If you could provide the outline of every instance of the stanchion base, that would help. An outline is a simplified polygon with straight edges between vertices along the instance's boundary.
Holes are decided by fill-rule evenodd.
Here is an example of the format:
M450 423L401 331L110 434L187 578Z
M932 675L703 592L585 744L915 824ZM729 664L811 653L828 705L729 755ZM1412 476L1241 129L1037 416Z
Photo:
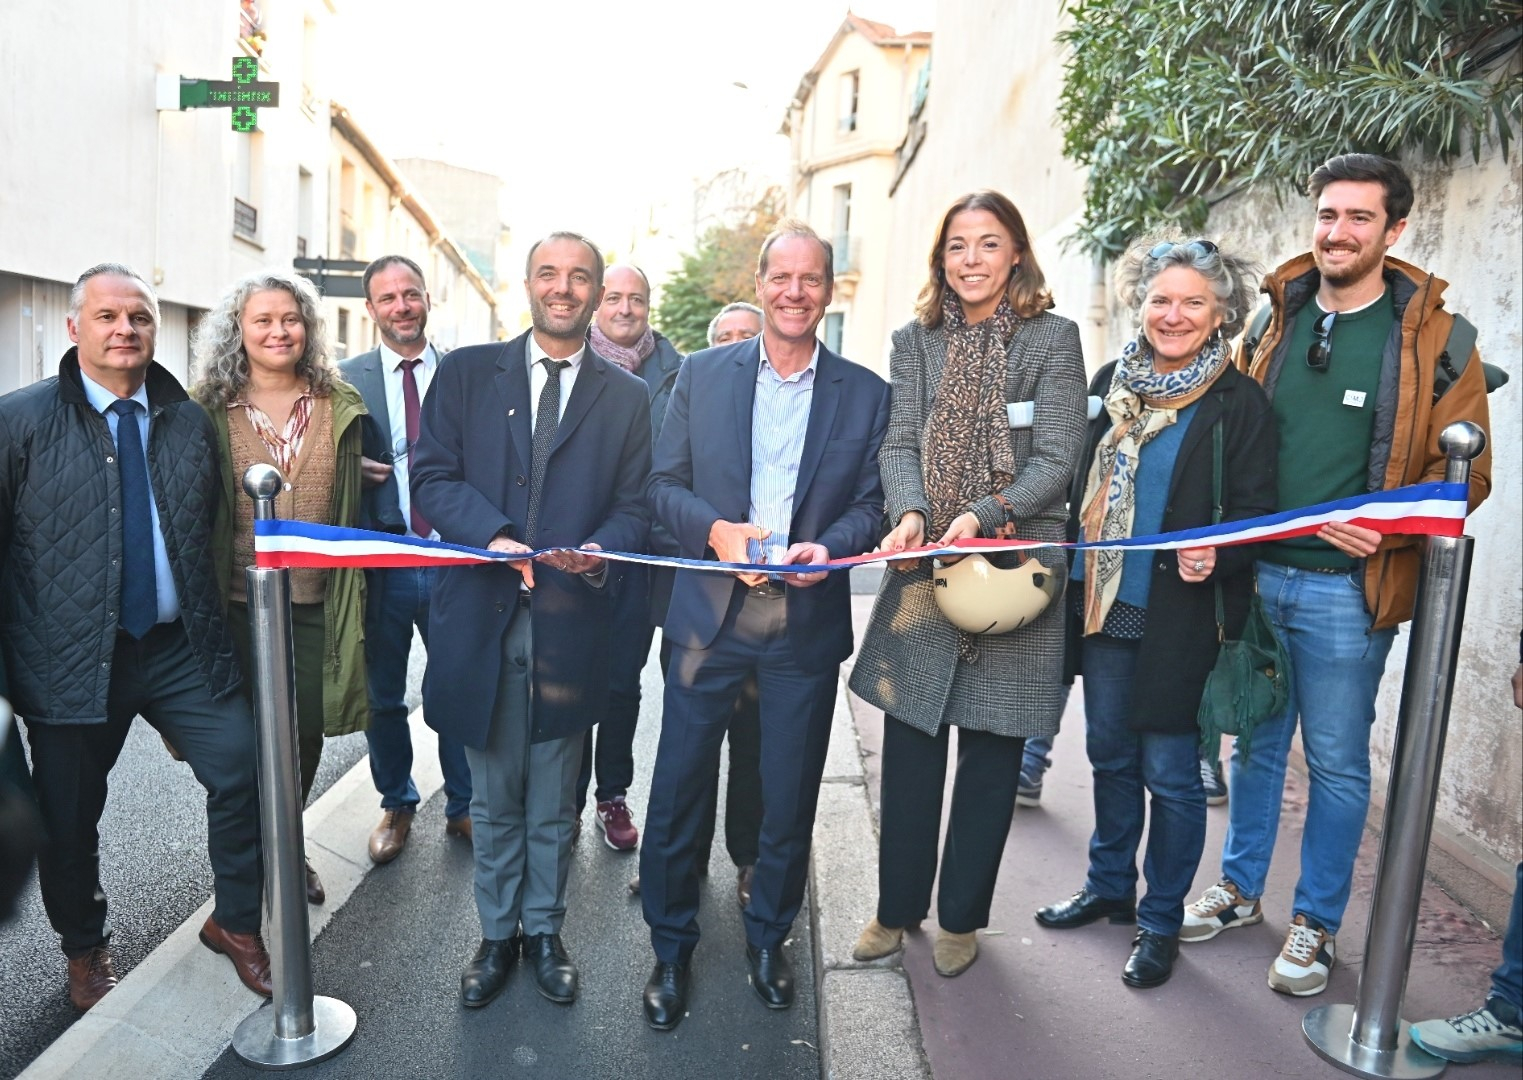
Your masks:
M239 1024L232 1041L232 1048L241 1061L255 1068L272 1071L293 1070L326 1060L341 1052L353 1039L357 1022L355 1011L346 1002L326 996L315 996L313 1000L314 1028L310 1035L297 1039L280 1038L275 1033L275 1010L270 1004L262 1007Z
M1339 1069L1358 1076L1388 1080L1422 1080L1442 1075L1448 1063L1427 1053L1411 1041L1406 1021L1401 1021L1397 1045L1392 1051L1381 1051L1356 1042L1352 1037L1355 1006L1348 1004L1334 1004L1314 1009L1304 1017L1302 1027L1306 1040L1317 1055Z

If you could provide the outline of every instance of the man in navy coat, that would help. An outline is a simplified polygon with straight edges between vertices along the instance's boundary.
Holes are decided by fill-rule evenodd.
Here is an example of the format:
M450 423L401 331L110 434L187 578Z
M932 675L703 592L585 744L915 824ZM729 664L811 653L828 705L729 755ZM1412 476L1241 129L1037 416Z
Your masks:
M732 706L746 677L755 675L760 693L763 821L750 901L744 912L751 983L769 1008L787 1008L795 995L792 968L781 947L802 904L811 834L842 662L853 649L847 574L739 574L678 570L664 632L673 646L641 862L642 901L657 960L643 997L648 1024L661 1031L675 1027L686 1010L691 955L698 940L697 839ZM833 293L831 246L800 220L780 222L760 248L755 288L766 317L761 337L692 355L681 369L661 434L647 494L656 519L676 537L684 557L771 564L815 564L872 550L880 532L884 500L876 459L890 413L888 387L879 376L824 349L814 335Z
M430 605L430 662L423 691L426 722L465 745L471 772L475 892L484 940L462 977L462 1000L466 1006L483 1006L497 995L521 950L542 995L565 1004L575 999L578 976L560 941L572 837L574 788L585 730L602 712L608 687L605 657L619 570L584 550L640 550L649 526L641 492L650 466L650 424L646 384L602 358L586 344L586 330L602 294L603 260L596 247L578 234L557 232L530 249L526 284L534 329L510 342L457 349L442 360L424 404L411 475L412 500L444 541L512 553L562 546L572 549L499 565L441 568Z

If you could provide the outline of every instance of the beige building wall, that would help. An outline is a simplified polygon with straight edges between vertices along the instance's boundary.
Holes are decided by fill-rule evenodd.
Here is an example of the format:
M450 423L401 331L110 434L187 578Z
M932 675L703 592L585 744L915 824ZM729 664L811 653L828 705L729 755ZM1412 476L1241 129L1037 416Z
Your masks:
M442 230L435 216L398 168L373 145L347 110L336 105L331 137L330 185L326 253L329 258L368 261L386 254L403 254L422 267L432 303L427 334L443 350L496 339L496 294L465 254ZM327 298L326 302L336 355L344 357L363 353L379 343L379 334L366 310L364 298Z
M848 358L887 374L888 329L896 324L885 305L887 279L891 271L888 253L891 212L889 188L894 172L894 151L901 137L917 74L928 50L924 43L876 44L860 31L840 35L812 74L815 80L801 107L791 108L788 117L793 153L788 213L802 218L837 247L835 295L820 330L823 337L833 316L842 319L841 353ZM849 227L843 229L842 192L849 186ZM850 73L856 73L856 106L854 114L849 101ZM850 113L856 118L854 130L843 126L842 119Z
M1064 251L1061 241L1076 225L1083 200L1083 172L1062 157L1062 137L1055 121L1063 58L1054 38L1062 13L1057 4L1016 5L993 0L943 0L938 4L930 92L924 112L925 137L894 191L886 263L888 271L884 302L890 327L899 327L911 318L915 299L928 277L928 255L946 208L960 196L978 188L995 188L1011 198L1023 215L1038 259L1054 295L1057 313L1080 323L1087 367L1092 371L1111 359L1114 345L1105 339L1104 318L1096 306L1095 267L1089 256Z
M1519 259L1523 200L1523 165L1506 163L1490 148L1478 164L1466 157L1446 166L1411 164L1418 194L1410 226L1393 253L1450 281L1446 304L1477 324L1482 355L1512 372L1513 382L1490 398L1494 458L1493 493L1467 529L1477 542L1429 869L1455 893L1489 918L1505 920L1513 863L1523 856L1523 740L1506 681L1518 662L1518 632L1523 619L1520 465L1523 332L1523 260ZM1086 256L1063 251L1060 240L1073 229L1082 208L1084 174L1063 158L1055 114L1062 77L1062 55L1053 40L1060 14L1056 5L1011 5L992 0L940 0L924 140L893 194L883 299L890 326L906 321L925 277L927 252L946 205L972 187L996 187L1012 197L1022 211L1057 302L1057 312L1080 322L1089 370L1109 361L1136 326L1109 296L1109 266L1100 272ZM1292 196L1280 203L1270 191L1231 198L1217 208L1207 232L1231 240L1272 266L1306 249L1312 221L1309 204ZM1404 629L1389 661L1372 738L1376 824L1388 775L1408 637ZM1083 753L1080 732L1065 732L1058 753Z

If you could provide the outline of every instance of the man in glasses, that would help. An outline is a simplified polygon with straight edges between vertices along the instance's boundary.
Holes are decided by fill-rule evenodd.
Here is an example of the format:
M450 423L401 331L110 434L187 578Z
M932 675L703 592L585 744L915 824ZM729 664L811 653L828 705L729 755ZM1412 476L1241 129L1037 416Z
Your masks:
M1332 158L1312 173L1307 190L1316 205L1312 249L1275 270L1263 283L1272 309L1267 328L1255 346L1246 339L1238 362L1265 387L1273 403L1279 434L1278 505L1285 510L1442 478L1447 464L1437 440L1445 425L1463 419L1488 427L1485 380L1479 357L1470 356L1459 378L1436 385L1436 373L1455 318L1441 307L1445 282L1387 254L1405 228L1414 197L1411 183L1399 165L1372 155L1348 154ZM1292 659L1292 695L1284 713L1256 727L1250 756L1235 748L1232 764L1233 795L1220 882L1187 908L1182 941L1206 941L1225 929L1262 922L1261 902L1277 831L1287 756L1299 720L1310 790L1289 934L1267 977L1271 989L1298 996L1318 994L1328 982L1371 791L1368 741L1378 688L1397 626L1411 617L1421 554L1416 537L1388 536L1341 522L1325 526L1315 535L1267 545L1258 567L1258 589ZM1490 449L1472 463L1470 510L1490 492Z
M421 403L438 365L439 353L426 337L430 300L421 268L405 255L385 255L369 264L361 278L367 310L382 336L378 347L340 363L342 373L360 392L377 431L370 432L381 445L380 460L366 459L367 527L424 538L438 538L431 525L412 505L408 486L412 446L417 440ZM388 863L403 850L420 797L411 775L413 753L405 699L409 658L415 625L427 648L429 610L436 569L419 567L367 569L366 646L371 722L367 731L372 779L381 797L382 819L369 838L368 853L375 864ZM471 840L471 776L462 744L441 733L438 748L446 796L446 834Z

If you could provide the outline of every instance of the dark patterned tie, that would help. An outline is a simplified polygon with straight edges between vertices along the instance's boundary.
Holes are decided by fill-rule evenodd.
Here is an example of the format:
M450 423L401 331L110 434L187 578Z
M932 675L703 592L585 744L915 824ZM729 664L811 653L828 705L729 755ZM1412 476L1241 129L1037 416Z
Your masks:
M405 426L405 437L407 445L407 463L410 477L414 449L419 433L420 397L415 377L415 368L422 362L420 358L402 361ZM433 528L417 509L416 503L409 500L411 524L414 533L421 538L429 538Z
M559 421L561 388L559 379L561 371L570 366L570 361L546 357L542 361L546 368L547 378L538 400L531 452L531 471L528 516L525 542L533 547L537 534L541 488L550 451L555 439Z
M142 440L137 418L137 403L120 398L110 406L118 414L117 451L122 501L123 562L120 602L120 627L133 637L140 639L157 623L158 613L150 489Z

